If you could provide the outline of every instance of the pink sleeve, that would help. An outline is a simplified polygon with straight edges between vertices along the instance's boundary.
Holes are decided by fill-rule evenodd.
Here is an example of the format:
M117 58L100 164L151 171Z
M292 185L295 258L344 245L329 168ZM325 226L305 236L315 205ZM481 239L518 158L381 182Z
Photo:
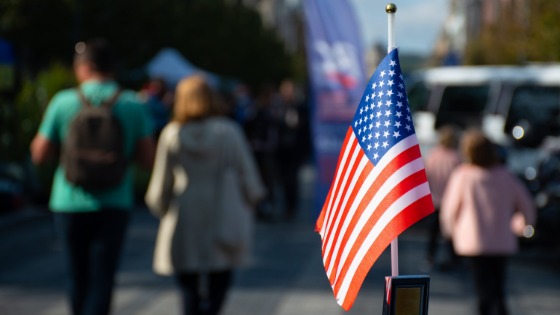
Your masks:
M463 172L454 171L451 175L443 195L442 200L439 217L441 226L441 232L445 237L450 238L462 203L462 192L463 188L462 185L463 181L462 176Z
M522 235L523 229L526 225L535 225L536 221L536 208L533 200L530 194L526 188L517 178L513 178L513 183L515 194L515 213L512 219L512 227L517 235Z

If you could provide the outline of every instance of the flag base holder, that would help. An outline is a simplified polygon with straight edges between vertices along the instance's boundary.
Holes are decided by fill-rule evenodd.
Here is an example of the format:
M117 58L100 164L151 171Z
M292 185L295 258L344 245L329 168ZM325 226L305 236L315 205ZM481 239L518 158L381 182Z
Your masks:
M386 282L383 306L383 315L398 315L402 314L411 315L428 315L429 288L430 278L424 275L413 275L411 276L398 276L386 277Z

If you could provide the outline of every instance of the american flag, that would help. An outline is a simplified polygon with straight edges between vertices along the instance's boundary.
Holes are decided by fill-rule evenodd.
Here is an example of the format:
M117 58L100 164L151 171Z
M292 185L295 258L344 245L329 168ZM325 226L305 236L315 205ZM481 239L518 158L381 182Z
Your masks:
M371 78L367 86L345 138L332 184L316 224L316 230L321 235L323 263L337 302L346 310L350 309L369 270L391 241L416 222L434 211L420 150L415 134L396 48L383 59Z

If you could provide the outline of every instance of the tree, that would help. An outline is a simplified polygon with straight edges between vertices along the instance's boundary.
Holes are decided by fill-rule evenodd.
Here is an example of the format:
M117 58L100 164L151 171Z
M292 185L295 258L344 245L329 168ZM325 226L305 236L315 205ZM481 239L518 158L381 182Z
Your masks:
M0 2L0 36L5 38L13 44L20 62L20 67L27 71L35 72L68 54L69 48L69 35L72 28L72 16L69 4L71 0L52 0L48 1L38 0L8 0Z
M278 82L283 78L291 75L291 57L286 53L282 43L273 31L264 27L260 17L257 12L238 4L229 4L224 1L192 1L188 6L184 16L176 30L174 41L185 56L200 67L216 73L238 78L255 88L264 82Z
M77 41L97 37L104 37L112 42L121 62L121 71L125 72L140 68L163 47L171 46L177 48L197 66L221 74L237 78L254 85L264 81L277 81L291 74L291 58L285 51L282 43L272 31L264 27L257 12L242 5L223 0L118 0L8 0L0 2L0 35L12 42L16 48L24 72L34 75L55 61L71 64L72 48Z
M27 154L29 142L37 128L40 118L49 99L57 90L71 83L73 47L77 41L98 37L105 37L113 44L120 61L120 73L131 73L141 68L163 47L175 47L199 67L218 74L239 79L254 88L279 81L292 75L292 57L285 52L283 45L273 31L265 28L258 13L238 3L222 0L118 0L2 0L0 4L0 36L12 42L17 57L18 81L16 93L9 93L10 97L3 97L0 101L0 134L3 141L0 146L13 148L5 158L19 159ZM124 76L127 86L138 87L130 76Z
M465 56L465 64L517 64L522 63L526 60L525 45L526 39L525 35L527 31L526 26L518 21L517 17L511 7L504 7L497 21L493 24L483 26L479 38L470 41L467 45Z
M529 60L533 61L552 62L558 62L560 59L560 30L558 27L558 21L560 21L560 3L557 1L541 0L532 0L530 8L530 19L531 21L528 40L526 46L527 55Z
M465 63L470 64L524 64L528 62L557 62L560 58L560 30L557 26L560 16L560 5L557 1L539 0L532 0L521 6L507 6L502 9L499 17L495 24L483 26L480 37L470 41L467 45L465 56Z

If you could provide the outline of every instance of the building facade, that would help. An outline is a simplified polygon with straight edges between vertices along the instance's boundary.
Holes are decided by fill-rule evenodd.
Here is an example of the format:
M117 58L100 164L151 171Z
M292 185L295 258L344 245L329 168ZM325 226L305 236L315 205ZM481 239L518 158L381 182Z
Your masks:
M435 47L434 52L435 59L441 64L450 59L450 56L455 56L460 64L469 42L479 39L485 29L499 26L505 15L512 15L514 19L520 23L529 23L530 7L530 0L450 0L448 17L443 25L440 37Z

